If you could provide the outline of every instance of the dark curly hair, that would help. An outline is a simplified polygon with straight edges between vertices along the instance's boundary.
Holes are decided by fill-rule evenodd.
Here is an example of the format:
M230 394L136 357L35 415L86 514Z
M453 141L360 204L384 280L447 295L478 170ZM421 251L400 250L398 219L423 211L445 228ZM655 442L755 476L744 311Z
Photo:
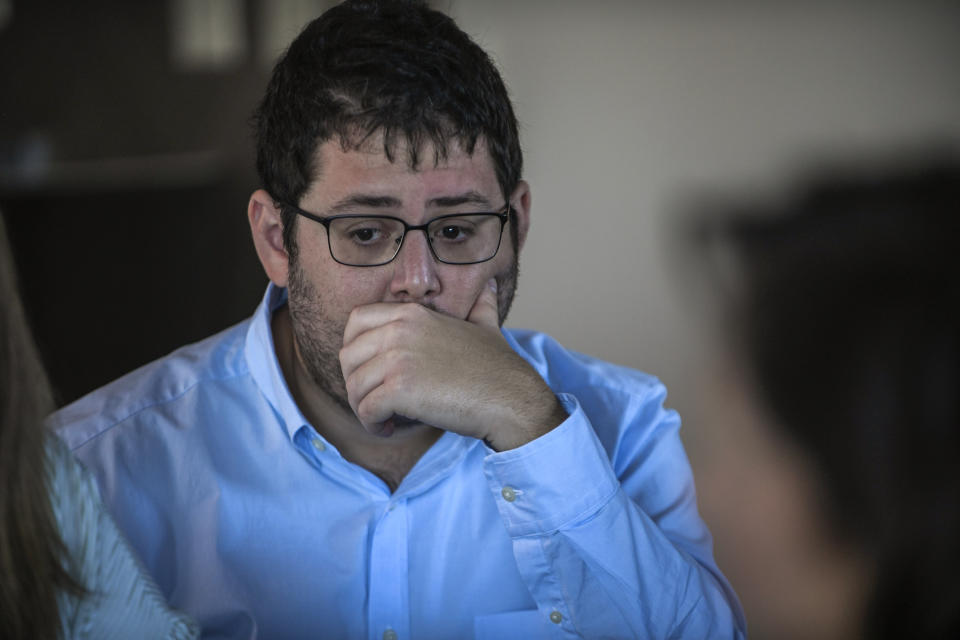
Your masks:
M296 256L294 232L296 215L282 205L298 203L318 171L315 152L318 146L336 137L344 149L357 149L374 134L382 134L384 153L393 162L399 145L406 142L407 161L413 169L420 165L425 144L433 145L435 163L445 158L451 141L456 141L471 155L479 139L488 148L505 199L521 180L522 160L517 123L506 88L491 58L447 16L419 2L394 0L349 0L326 11L301 32L275 66L264 97L254 116L257 144L257 169L263 187L281 207L284 244L293 260ZM515 222L511 229L516 241Z
M868 638L955 638L960 634L960 590L956 578L960 568L960 401L960 290L957 277L960 252L960 164L948 156L882 172L849 173L821 178L809 184L776 216L765 207L740 209L721 225L745 269L745 294L733 318L763 398L793 439L811 455L829 490L826 510L837 533L859 544L875 562L876 577L863 630Z

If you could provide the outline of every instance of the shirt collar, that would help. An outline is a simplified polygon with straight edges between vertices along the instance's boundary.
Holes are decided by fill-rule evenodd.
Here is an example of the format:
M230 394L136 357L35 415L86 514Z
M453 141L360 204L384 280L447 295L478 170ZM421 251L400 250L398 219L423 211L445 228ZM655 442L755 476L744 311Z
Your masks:
M273 313L287 302L287 289L269 284L262 300L251 320L247 333L245 347L245 354L251 374L262 393L281 419L292 442L297 430L310 425L296 404L288 388L277 358L271 327Z

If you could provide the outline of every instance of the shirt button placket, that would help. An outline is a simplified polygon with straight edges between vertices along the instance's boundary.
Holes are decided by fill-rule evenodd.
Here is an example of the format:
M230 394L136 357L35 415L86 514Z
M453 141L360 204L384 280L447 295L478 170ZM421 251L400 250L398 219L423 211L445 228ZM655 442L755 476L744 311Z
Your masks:
M409 597L408 552L406 501L402 498L395 498L383 506L380 515L373 528L369 572L369 640L399 640L407 635L409 628Z

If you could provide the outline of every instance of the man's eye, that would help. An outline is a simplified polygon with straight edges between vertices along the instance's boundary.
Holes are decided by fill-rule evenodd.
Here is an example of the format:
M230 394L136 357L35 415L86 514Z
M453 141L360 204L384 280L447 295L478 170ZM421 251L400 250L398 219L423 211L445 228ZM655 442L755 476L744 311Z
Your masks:
M435 233L435 238L445 241L466 241L473 235L473 231L471 227L467 225L457 224L445 224L437 229Z
M448 225L443 227L441 233L445 239L455 239L461 236L462 230L460 227L452 225Z
M349 233L349 237L353 240L359 243L366 244L374 242L380 237L381 231L375 228L366 227L351 230Z

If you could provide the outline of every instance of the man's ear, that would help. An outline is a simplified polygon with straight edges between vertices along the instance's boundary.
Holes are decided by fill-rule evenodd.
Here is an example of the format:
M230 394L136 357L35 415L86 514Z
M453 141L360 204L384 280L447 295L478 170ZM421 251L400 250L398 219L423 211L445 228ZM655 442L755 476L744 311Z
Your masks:
M257 253L268 277L277 287L287 287L289 269L289 258L283 243L283 227L279 208L275 204L272 197L264 190L260 189L256 191L251 195L248 206L248 219Z
M516 249L518 253L525 243L530 224L531 193L529 185L526 181L520 180L511 197L510 201L518 220L518 246Z

